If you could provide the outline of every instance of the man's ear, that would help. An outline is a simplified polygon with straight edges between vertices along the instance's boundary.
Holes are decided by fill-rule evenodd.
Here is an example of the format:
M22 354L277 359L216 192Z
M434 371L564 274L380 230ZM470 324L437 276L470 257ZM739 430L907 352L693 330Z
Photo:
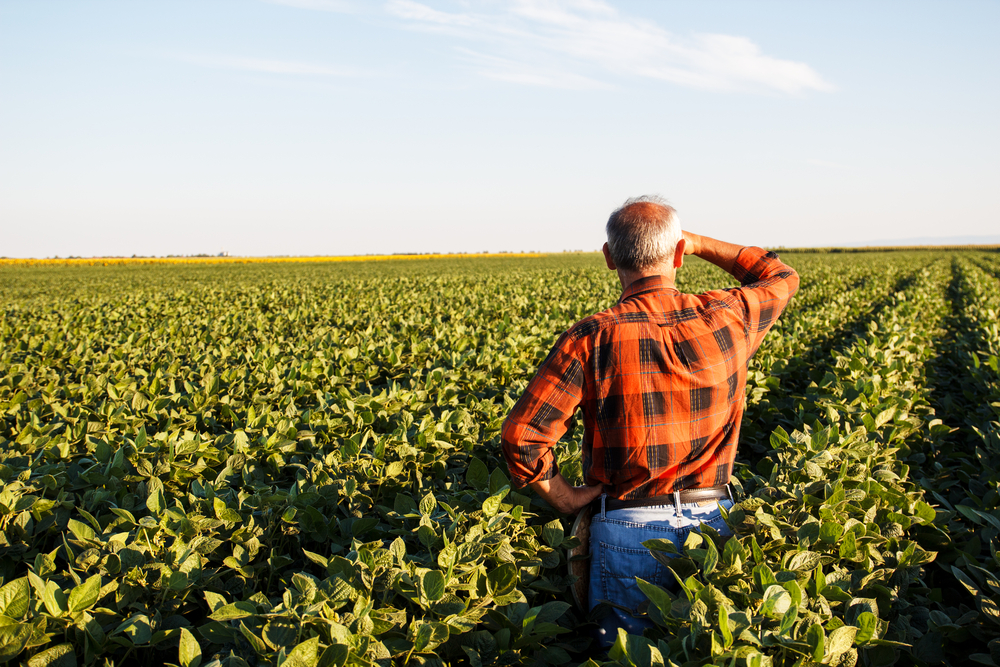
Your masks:
M602 251L604 255L608 269L613 271L618 269L617 268L611 256L608 244L605 242L602 247Z
M682 238L677 242L674 254L673 261L673 267L678 270L682 265L686 247L686 239Z

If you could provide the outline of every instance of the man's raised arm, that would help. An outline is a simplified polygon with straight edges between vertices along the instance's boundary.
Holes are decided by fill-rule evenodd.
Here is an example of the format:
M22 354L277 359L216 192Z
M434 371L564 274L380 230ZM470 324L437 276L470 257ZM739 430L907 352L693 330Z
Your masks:
M776 254L755 246L743 246L684 231L685 254L693 254L722 268L740 281L742 287L735 291L740 295L739 304L743 312L745 328L751 339L750 348L752 354L759 347L766 333L787 305L799 287L799 278L795 270L781 261Z
M684 255L693 254L714 264L732 275L737 258L744 246L726 242L693 233L685 230L682 235L685 241Z

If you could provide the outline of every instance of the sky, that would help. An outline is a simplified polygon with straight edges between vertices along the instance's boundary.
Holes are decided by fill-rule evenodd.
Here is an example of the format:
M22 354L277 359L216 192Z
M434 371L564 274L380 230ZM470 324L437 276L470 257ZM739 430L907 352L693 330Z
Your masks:
M684 228L733 242L774 247L854 245L876 240L1000 235L1000 1L714 0L710 2L567 0L236 0L60 1L0 0L0 256L23 257L229 253L233 255L333 255L429 252L597 250L610 212L632 195L659 194L675 205Z

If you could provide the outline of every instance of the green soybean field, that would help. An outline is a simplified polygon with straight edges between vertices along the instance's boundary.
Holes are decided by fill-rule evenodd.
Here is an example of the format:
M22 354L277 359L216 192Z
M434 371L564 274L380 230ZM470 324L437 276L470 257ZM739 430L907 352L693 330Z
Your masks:
M623 634L607 654L591 640L592 618L571 603L569 517L558 514L527 489L511 488L499 448L500 424L557 337L577 320L615 304L621 287L596 254L334 263L0 267L0 662L15 665L181 666L596 665L648 666L1000 665L1000 253L937 250L781 254L801 274L801 289L751 362L738 463L732 481L739 503L726 515L735 537L723 538L706 527L678 548L662 540L646 544L676 575L672 591L640 581L655 628L642 637ZM695 292L734 284L729 275L695 259L679 271L679 288ZM580 419L557 446L561 471L573 483L582 483Z

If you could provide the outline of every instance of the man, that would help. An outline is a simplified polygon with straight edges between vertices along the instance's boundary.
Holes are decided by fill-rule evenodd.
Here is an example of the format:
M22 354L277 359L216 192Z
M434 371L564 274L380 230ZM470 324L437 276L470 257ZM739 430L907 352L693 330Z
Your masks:
M599 498L591 524L590 608L604 600L617 605L603 621L599 636L606 647L614 640L619 626L637 634L650 624L618 608L636 609L645 599L635 581L636 577L670 588L673 577L640 543L651 538L666 538L682 545L688 531L704 522L730 535L717 506L732 507L728 488L743 414L747 363L797 289L799 276L773 253L724 242L681 230L676 211L659 197L640 197L628 201L610 215L603 251L608 268L617 272L624 293L616 305L575 324L558 340L506 420L502 430L503 450L515 485L529 486L559 512L573 513ZM726 270L740 281L741 287L716 290L697 295L680 293L675 286L676 273L687 254L694 254ZM583 467L585 486L573 487L558 471L552 450L578 406L584 412Z

